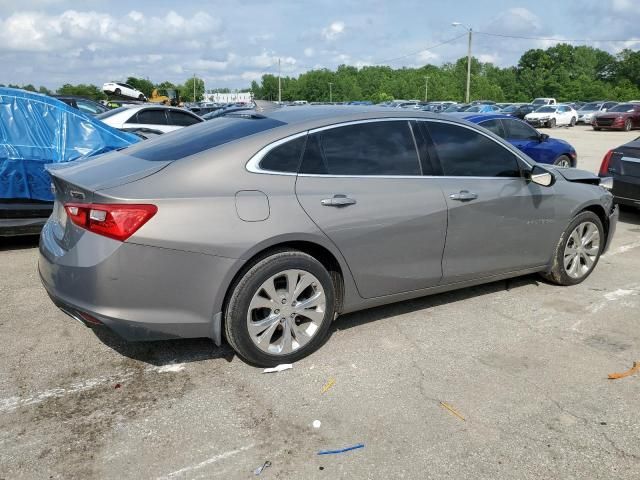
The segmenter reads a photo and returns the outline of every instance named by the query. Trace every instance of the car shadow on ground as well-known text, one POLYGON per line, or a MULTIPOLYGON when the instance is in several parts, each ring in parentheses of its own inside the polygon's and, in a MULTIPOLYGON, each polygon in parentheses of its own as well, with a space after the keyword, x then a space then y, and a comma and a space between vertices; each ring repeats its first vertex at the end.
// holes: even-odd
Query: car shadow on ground
POLYGON ((421 297, 411 300, 404 301, 347 314, 338 318, 332 328, 332 333, 341 330, 345 330, 392 317, 465 300, 506 290, 511 290, 528 286, 537 286, 542 283, 547 283, 543 279, 535 274, 514 278, 437 294, 421 297))
POLYGON ((27 235, 29 236, 6 237, 0 237, 0 251, 18 250, 34 248, 38 248, 39 235, 27 235))
POLYGON ((106 327, 92 327, 93 332, 100 341, 108 347, 126 357, 156 366, 161 366, 173 364, 199 362, 206 360, 223 359, 230 363, 235 354, 233 350, 225 342, 221 347, 217 347, 211 339, 205 338, 134 342, 128 342, 117 335, 106 327))

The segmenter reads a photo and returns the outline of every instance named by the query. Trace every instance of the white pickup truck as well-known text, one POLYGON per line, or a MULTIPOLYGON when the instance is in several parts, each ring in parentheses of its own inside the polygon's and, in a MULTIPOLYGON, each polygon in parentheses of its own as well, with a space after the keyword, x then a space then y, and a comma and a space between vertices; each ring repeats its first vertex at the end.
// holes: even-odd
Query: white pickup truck
POLYGON ((536 98, 530 103, 533 105, 537 107, 545 105, 556 105, 557 103, 556 99, 554 98, 536 98))

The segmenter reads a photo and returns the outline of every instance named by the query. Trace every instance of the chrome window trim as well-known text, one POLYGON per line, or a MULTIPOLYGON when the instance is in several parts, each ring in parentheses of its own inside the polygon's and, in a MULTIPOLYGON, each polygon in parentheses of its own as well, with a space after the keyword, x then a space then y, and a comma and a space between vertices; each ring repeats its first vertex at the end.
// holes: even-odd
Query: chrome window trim
POLYGON ((637 158, 624 156, 619 160, 621 161, 633 163, 640 163, 640 158, 637 158))
POLYGON ((463 176, 441 176, 411 175, 407 176, 391 175, 340 175, 318 174, 306 174, 294 172, 282 172, 263 169, 259 165, 262 159, 273 149, 283 144, 296 139, 300 137, 327 130, 352 125, 368 123, 392 121, 404 121, 408 123, 412 121, 432 122, 445 123, 451 125, 462 127, 484 136, 503 148, 505 148, 524 163, 527 167, 532 168, 532 165, 522 157, 520 153, 514 148, 507 148, 489 135, 477 129, 467 125, 450 121, 439 119, 416 117, 386 117, 383 118, 356 120, 338 123, 315 128, 294 134, 288 136, 270 143, 262 148, 248 160, 245 166, 246 170, 252 173, 261 174, 289 176, 314 177, 341 178, 450 178, 477 179, 493 179, 497 180, 518 179, 522 179, 525 177, 485 177, 463 176))

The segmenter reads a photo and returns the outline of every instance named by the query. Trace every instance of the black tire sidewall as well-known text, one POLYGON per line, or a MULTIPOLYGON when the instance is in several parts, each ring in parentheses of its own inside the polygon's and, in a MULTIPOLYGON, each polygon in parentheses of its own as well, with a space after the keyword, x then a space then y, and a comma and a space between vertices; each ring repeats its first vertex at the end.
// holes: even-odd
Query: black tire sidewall
POLYGON ((121 96, 121 90, 119 89, 115 89, 114 94, 119 96, 120 94, 121 96))
POLYGON ((604 228, 600 219, 596 214, 590 211, 585 211, 575 216, 563 233, 555 254, 553 271, 552 272, 558 283, 562 285, 575 285, 580 283, 589 277, 597 265, 601 255, 604 244, 606 240, 604 228), (589 271, 583 276, 577 279, 569 276, 566 271, 564 265, 564 253, 566 245, 568 242, 571 234, 578 224, 585 222, 589 221, 595 224, 598 229, 600 236, 600 249, 596 258, 589 271))
POLYGON ((322 264, 312 257, 302 252, 288 251, 272 255, 258 262, 244 274, 235 287, 225 313, 225 328, 229 342, 239 356, 250 363, 259 366, 273 366, 285 363, 292 363, 299 360, 315 351, 327 340, 335 312, 335 295, 333 282, 329 273, 322 264), (277 356, 268 354, 259 349, 252 341, 246 326, 247 313, 252 297, 260 286, 270 277, 280 272, 289 269, 298 269, 306 271, 314 275, 320 282, 325 292, 326 304, 325 316, 322 324, 312 339, 307 344, 290 354, 277 356))
POLYGON ((630 119, 626 119, 628 120, 625 120, 624 129, 626 131, 630 131, 632 127, 632 123, 630 119))

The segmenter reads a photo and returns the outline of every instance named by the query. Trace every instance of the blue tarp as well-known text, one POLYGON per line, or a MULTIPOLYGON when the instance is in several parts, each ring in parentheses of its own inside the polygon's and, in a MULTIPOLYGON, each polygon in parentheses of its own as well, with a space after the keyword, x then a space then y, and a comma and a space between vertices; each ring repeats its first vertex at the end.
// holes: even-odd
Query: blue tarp
POLYGON ((45 200, 49 201, 53 199, 50 187, 51 182, 44 168, 46 164, 67 162, 125 147, 140 140, 137 136, 113 128, 52 97, 17 89, 0 87, 0 198, 45 200))

